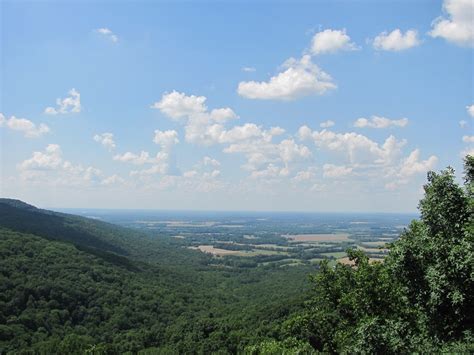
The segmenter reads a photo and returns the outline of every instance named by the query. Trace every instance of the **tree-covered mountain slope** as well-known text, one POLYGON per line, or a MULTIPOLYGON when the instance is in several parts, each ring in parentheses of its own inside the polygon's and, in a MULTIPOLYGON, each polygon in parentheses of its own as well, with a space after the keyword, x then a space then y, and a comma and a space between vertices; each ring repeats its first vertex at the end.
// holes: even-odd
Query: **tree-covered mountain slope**
POLYGON ((53 351, 58 345, 58 351, 64 353, 83 349, 99 340, 109 343, 115 343, 114 335, 119 339, 127 336, 128 330, 151 328, 154 323, 164 327, 182 311, 184 293, 175 288, 175 292, 171 294, 166 286, 159 282, 161 278, 155 278, 152 286, 146 279, 145 274, 136 273, 103 260, 78 249, 71 244, 51 241, 35 236, 2 229, 0 233, 1 306, 0 325, 0 349, 7 351, 34 349, 38 351, 53 351), (68 342, 82 343, 77 349, 68 342), (68 340, 63 344, 63 338, 68 340))
POLYGON ((0 200, 0 353, 96 353, 121 353, 129 351, 133 353, 152 348, 161 353, 234 353, 242 350, 247 346, 271 337, 280 322, 300 307, 305 289, 307 269, 279 268, 272 271, 262 269, 216 268, 210 265, 210 257, 199 252, 180 247, 165 238, 153 238, 128 229, 85 218, 42 210, 18 201, 0 200))
POLYGON ((82 250, 98 255, 96 256, 124 260, 118 256, 125 256, 133 260, 137 263, 146 262, 170 266, 174 264, 179 266, 185 258, 187 263, 206 264, 209 258, 205 255, 184 249, 178 249, 171 238, 157 238, 132 229, 122 227, 109 223, 93 219, 70 214, 56 212, 37 208, 22 201, 10 199, 0 199, 0 227, 6 228, 19 232, 33 234, 47 239, 72 243, 82 250))
POLYGON ((40 209, 18 200, 8 199, 0 199, 0 226, 21 232, 30 233, 50 239, 69 242, 86 247, 95 248, 105 251, 111 251, 123 255, 129 255, 134 241, 144 237, 132 232, 108 223, 73 215, 61 213, 40 209))

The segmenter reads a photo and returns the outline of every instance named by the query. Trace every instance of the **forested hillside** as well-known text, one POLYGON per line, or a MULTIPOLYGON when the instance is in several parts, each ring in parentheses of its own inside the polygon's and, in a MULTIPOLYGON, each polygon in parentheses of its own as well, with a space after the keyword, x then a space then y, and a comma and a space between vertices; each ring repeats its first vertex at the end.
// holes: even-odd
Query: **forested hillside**
POLYGON ((220 351, 234 353, 248 344, 257 343, 270 336, 282 320, 300 306, 308 272, 290 268, 273 270, 228 268, 218 269, 210 265, 211 257, 200 252, 179 247, 170 239, 151 238, 147 235, 94 220, 37 209, 19 201, 2 199, 0 203, 0 295, 0 353, 81 353, 93 349, 95 354, 106 353, 136 352, 151 348, 164 353, 183 353, 220 351))

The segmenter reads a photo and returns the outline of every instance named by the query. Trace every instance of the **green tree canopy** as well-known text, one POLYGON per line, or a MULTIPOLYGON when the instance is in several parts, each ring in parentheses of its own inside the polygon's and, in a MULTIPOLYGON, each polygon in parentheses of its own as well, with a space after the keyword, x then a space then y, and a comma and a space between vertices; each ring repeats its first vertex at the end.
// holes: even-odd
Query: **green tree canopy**
POLYGON ((354 266, 339 264, 332 268, 326 263, 322 263, 320 272, 312 277, 314 287, 311 298, 307 303, 305 311, 289 320, 286 325, 287 337, 301 341, 306 340, 316 351, 341 352, 396 353, 412 351, 429 351, 474 352, 473 332, 474 326, 474 228, 473 205, 474 157, 468 156, 465 160, 464 187, 457 184, 453 168, 447 168, 439 173, 429 172, 427 182, 424 188, 425 194, 419 205, 421 216, 420 221, 413 221, 396 242, 389 246, 390 252, 383 263, 370 263, 368 258, 362 251, 348 250, 349 258, 355 262, 354 266))

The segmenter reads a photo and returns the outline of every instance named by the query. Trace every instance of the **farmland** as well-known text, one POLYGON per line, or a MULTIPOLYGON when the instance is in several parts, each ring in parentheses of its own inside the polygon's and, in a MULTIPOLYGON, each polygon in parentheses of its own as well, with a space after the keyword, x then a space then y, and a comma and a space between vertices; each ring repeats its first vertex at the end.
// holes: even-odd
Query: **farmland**
POLYGON ((158 238, 170 239, 180 247, 209 255, 214 258, 213 264, 231 267, 278 267, 308 265, 317 265, 323 260, 328 260, 332 264, 338 262, 349 263, 345 251, 349 248, 356 248, 365 252, 372 260, 381 261, 387 254, 386 244, 395 241, 402 230, 415 215, 380 214, 365 214, 361 215, 337 214, 266 213, 196 212, 172 212, 155 211, 137 212, 94 210, 86 212, 89 216, 145 231, 158 238))

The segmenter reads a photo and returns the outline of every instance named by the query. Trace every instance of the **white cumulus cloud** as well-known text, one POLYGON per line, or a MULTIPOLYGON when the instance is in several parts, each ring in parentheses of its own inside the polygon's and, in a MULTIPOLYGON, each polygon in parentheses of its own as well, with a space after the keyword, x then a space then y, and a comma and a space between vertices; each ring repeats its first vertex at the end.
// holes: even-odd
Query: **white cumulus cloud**
POLYGON ((359 118, 354 122, 354 126, 360 128, 375 128, 379 129, 393 127, 406 127, 409 121, 407 118, 403 118, 395 120, 393 120, 383 117, 373 116, 369 119, 365 118, 359 118))
POLYGON ((155 130, 155 135, 153 141, 156 144, 160 145, 164 151, 169 151, 173 145, 179 143, 178 134, 178 132, 174 130, 167 130, 165 131, 155 130))
POLYGON ((461 157, 462 158, 463 158, 468 155, 473 156, 474 156, 474 147, 469 147, 471 148, 467 148, 462 151, 460 155, 461 157))
POLYGON ((460 155, 461 155, 461 158, 463 158, 467 155, 469 155, 474 156, 474 135, 468 136, 469 135, 465 135, 462 137, 462 141, 468 145, 463 150, 460 155))
POLYGON ((0 127, 5 127, 9 129, 17 131, 22 132, 25 137, 30 138, 36 138, 50 132, 49 127, 45 124, 42 123, 37 126, 36 124, 29 120, 24 118, 17 118, 14 116, 9 117, 11 118, 7 118, 0 112, 0 127))
POLYGON ((391 135, 385 140, 383 144, 379 144, 365 136, 354 132, 338 133, 324 129, 320 131, 312 131, 308 126, 301 126, 298 132, 299 138, 303 140, 312 140, 316 146, 322 149, 335 152, 339 152, 345 155, 351 163, 372 163, 385 165, 392 164, 401 153, 401 148, 406 144, 405 140, 398 141, 395 137, 391 135))
POLYGON ((32 158, 28 159, 24 161, 20 164, 20 168, 24 170, 33 169, 54 169, 58 167, 62 164, 62 152, 60 146, 56 144, 50 144, 46 147, 45 152, 34 152, 32 158))
POLYGON ((169 166, 166 159, 162 162, 157 162, 151 166, 151 167, 140 170, 134 170, 130 172, 130 176, 144 177, 158 174, 165 175, 168 171, 169 166))
POLYGON ((474 104, 472 105, 466 106, 466 109, 468 113, 471 117, 474 117, 474 104))
POLYGON ((420 161, 420 149, 416 149, 411 152, 409 156, 404 160, 402 166, 400 170, 400 175, 403 177, 407 177, 416 174, 421 173, 425 173, 430 170, 434 168, 438 161, 438 159, 435 155, 431 156, 426 160, 420 161))
POLYGON ((258 125, 247 123, 241 126, 235 126, 230 129, 225 129, 225 123, 238 117, 231 108, 219 108, 209 111, 205 103, 207 97, 201 96, 188 95, 174 91, 171 93, 165 93, 161 100, 152 105, 152 108, 159 109, 162 113, 175 120, 179 120, 184 126, 185 130, 185 141, 205 145, 228 143, 246 139, 264 134, 258 125))
POLYGON ((119 40, 117 35, 112 32, 109 28, 99 28, 94 31, 97 33, 111 41, 115 43, 119 42, 117 41, 119 40))
POLYGON ((151 157, 149 153, 145 151, 142 151, 138 154, 136 154, 131 152, 127 152, 123 154, 118 154, 113 157, 113 160, 136 165, 142 165, 148 163, 150 164, 164 162, 168 157, 168 153, 159 152, 155 157, 151 157))
POLYGON ((391 32, 383 32, 376 36, 373 42, 373 46, 376 50, 395 51, 400 51, 408 49, 417 46, 421 43, 418 37, 418 34, 416 30, 408 30, 403 34, 400 29, 396 29, 391 32))
POLYGON ((55 186, 61 185, 74 186, 87 186, 93 184, 99 184, 103 175, 100 170, 91 166, 85 167, 79 164, 74 164, 64 159, 62 151, 60 146, 56 144, 48 144, 44 151, 35 151, 31 158, 25 160, 18 165, 18 170, 20 170, 20 175, 21 179, 36 183, 40 181, 55 186))
POLYGON ((256 170, 251 173, 251 178, 258 179, 266 179, 273 178, 286 177, 290 174, 288 168, 284 167, 280 167, 272 163, 271 163, 264 169, 260 170, 256 170))
POLYGON ((305 55, 299 60, 291 58, 283 64, 283 71, 272 77, 267 81, 258 82, 256 81, 244 81, 239 83, 237 91, 240 96, 251 99, 272 100, 291 100, 302 96, 313 95, 321 95, 338 87, 334 83, 330 75, 321 70, 316 64, 312 63, 310 55, 305 55))
POLYGON ((294 181, 299 182, 308 181, 313 179, 315 175, 314 169, 309 168, 306 170, 298 171, 294 177, 293 178, 294 181))
POLYGON ((438 157, 431 155, 428 159, 424 160, 420 160, 420 149, 416 149, 411 152, 407 158, 404 158, 398 166, 394 166, 389 168, 386 173, 386 177, 393 179, 385 185, 386 189, 391 190, 397 189, 399 187, 408 183, 411 176, 418 174, 422 174, 434 169, 438 161, 438 157))
POLYGON ((296 144, 293 139, 285 139, 278 144, 278 148, 280 152, 280 157, 284 164, 288 164, 296 159, 303 158, 307 158, 311 156, 311 151, 305 146, 296 144))
POLYGON ((253 178, 275 177, 285 177, 289 175, 295 163, 303 161, 307 159, 311 156, 311 152, 308 147, 297 143, 292 139, 285 139, 278 143, 272 141, 273 136, 264 131, 261 137, 255 137, 252 139, 234 143, 225 148, 224 152, 230 154, 243 154, 248 161, 241 167, 245 170, 250 171, 253 178))
POLYGON ((439 17, 433 21, 432 26, 431 36, 436 38, 439 37, 460 46, 473 47, 474 45, 474 0, 444 0, 443 5, 445 16, 439 17))
POLYGON ((114 148, 115 150, 116 145, 114 141, 114 137, 112 133, 105 132, 107 133, 98 134, 94 135, 93 140, 101 144, 107 149, 111 152, 114 148))
POLYGON ((353 170, 353 168, 345 166, 339 166, 332 164, 324 164, 323 167, 323 176, 327 178, 339 178, 344 177, 351 174, 353 170))
POLYGON ((204 166, 210 166, 217 167, 221 165, 219 161, 215 159, 208 156, 206 156, 203 158, 203 162, 204 166))
POLYGON ((62 99, 57 97, 56 103, 57 107, 47 107, 44 111, 45 114, 54 115, 60 114, 77 113, 81 112, 81 108, 80 93, 76 89, 72 88, 68 93, 70 96, 62 99))
POLYGON ((101 181, 101 185, 107 185, 107 186, 111 185, 115 185, 124 184, 126 180, 116 174, 110 176, 105 178, 101 181))
POLYGON ((177 119, 206 112, 207 108, 205 104, 206 97, 202 96, 189 95, 175 91, 169 93, 165 93, 162 97, 160 101, 154 103, 150 108, 158 109, 170 118, 177 119))
POLYGON ((313 36, 311 44, 310 52, 314 55, 333 53, 340 51, 348 51, 357 50, 358 48, 352 41, 351 43, 351 38, 347 34, 345 29, 339 30, 335 30, 327 29, 317 33, 313 36))
POLYGON ((325 121, 321 123, 320 122, 320 127, 323 128, 327 128, 331 127, 335 125, 335 122, 331 120, 326 120, 328 121, 325 121))

